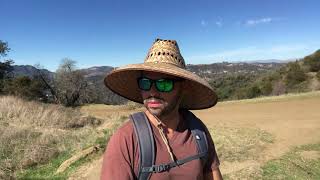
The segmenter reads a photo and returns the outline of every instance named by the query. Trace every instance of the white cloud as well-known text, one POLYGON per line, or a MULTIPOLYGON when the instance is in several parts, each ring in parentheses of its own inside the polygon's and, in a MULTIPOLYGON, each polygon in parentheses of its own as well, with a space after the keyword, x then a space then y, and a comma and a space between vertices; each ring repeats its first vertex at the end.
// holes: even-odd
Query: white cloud
MULTIPOLYGON (((202 27, 205 28, 209 26, 209 21, 207 21, 203 19, 203 21, 202 19, 200 23, 202 27)), ((218 28, 219 26, 219 28, 223 26, 223 22, 221 18, 218 19, 220 20, 215 21, 214 23, 218 28)))
POLYGON ((288 18, 278 17, 263 17, 265 18, 255 19, 250 19, 243 21, 237 21, 233 24, 237 25, 241 25, 242 27, 242 25, 250 27, 257 26, 255 25, 268 24, 273 23, 279 21, 283 21, 287 19, 288 18))
POLYGON ((222 27, 223 26, 222 21, 216 21, 215 23, 218 27, 222 27))
POLYGON ((208 22, 204 20, 201 20, 201 26, 204 27, 208 26, 208 22))
POLYGON ((267 18, 255 19, 247 20, 245 23, 245 25, 251 26, 261 24, 272 23, 270 22, 274 21, 274 19, 269 17, 265 17, 267 18))

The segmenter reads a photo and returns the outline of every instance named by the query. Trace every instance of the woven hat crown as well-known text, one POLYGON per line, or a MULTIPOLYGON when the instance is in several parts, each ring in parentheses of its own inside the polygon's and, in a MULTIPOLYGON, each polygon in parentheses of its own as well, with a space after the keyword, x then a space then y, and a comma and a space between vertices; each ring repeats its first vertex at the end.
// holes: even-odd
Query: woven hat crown
POLYGON ((149 51, 144 61, 146 63, 166 63, 171 64, 184 69, 186 68, 184 59, 181 54, 177 43, 175 40, 168 40, 156 39, 149 51))

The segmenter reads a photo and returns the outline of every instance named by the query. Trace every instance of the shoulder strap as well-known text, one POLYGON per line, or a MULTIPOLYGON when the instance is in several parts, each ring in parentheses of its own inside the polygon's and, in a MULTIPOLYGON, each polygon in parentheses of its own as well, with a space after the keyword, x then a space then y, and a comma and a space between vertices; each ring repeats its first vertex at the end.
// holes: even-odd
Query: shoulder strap
POLYGON ((149 167, 153 165, 155 160, 155 148, 152 130, 149 121, 143 112, 139 112, 131 115, 130 116, 130 117, 133 122, 136 135, 139 144, 140 160, 139 171, 137 176, 138 180, 147 180, 150 178, 151 172, 148 172, 142 171, 143 167, 149 167))
POLYGON ((190 111, 186 111, 186 115, 188 120, 189 126, 190 129, 196 141, 198 149, 198 153, 201 154, 205 154, 205 156, 201 157, 202 164, 205 165, 205 164, 207 160, 208 148, 208 144, 204 126, 200 120, 192 113, 190 111))
POLYGON ((197 144, 198 154, 173 162, 165 164, 161 164, 157 165, 154 164, 155 160, 155 147, 152 130, 149 121, 143 112, 140 112, 130 115, 130 117, 133 122, 136 135, 137 139, 139 143, 140 156, 140 160, 139 171, 137 176, 138 180, 149 180, 151 173, 156 172, 156 173, 166 171, 172 168, 183 164, 196 159, 200 158, 203 165, 206 163, 207 159, 208 149, 208 145, 204 126, 200 120, 192 113, 190 111, 186 111, 186 116, 188 124, 189 122, 189 127, 195 139, 197 144))

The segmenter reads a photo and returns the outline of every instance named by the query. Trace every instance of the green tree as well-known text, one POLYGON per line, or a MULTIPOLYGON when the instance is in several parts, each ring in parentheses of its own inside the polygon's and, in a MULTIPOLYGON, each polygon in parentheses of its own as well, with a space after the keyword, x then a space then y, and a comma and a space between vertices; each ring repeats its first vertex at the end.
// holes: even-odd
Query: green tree
POLYGON ((8 54, 6 53, 10 51, 10 49, 8 46, 8 43, 1 40, 0 41, 0 56, 5 56, 8 54))
POLYGON ((291 88, 298 84, 299 84, 307 79, 307 76, 298 63, 299 62, 292 62, 288 64, 288 68, 285 80, 287 87, 291 88))
MULTIPOLYGON (((13 60, 1 60, 0 58, 0 94, 3 93, 3 89, 5 85, 5 82, 7 82, 7 79, 11 78, 10 73, 13 69, 12 64, 14 63, 13 60)), ((4 42, 0 40, 0 57, 5 57, 10 50, 10 49, 7 42, 4 42)))
POLYGON ((44 100, 46 97, 44 93, 44 92, 46 88, 43 83, 39 80, 37 79, 33 79, 27 76, 20 76, 11 79, 8 81, 7 82, 4 88, 4 91, 8 94, 18 96, 27 99, 32 100, 30 99, 37 100, 44 100))
POLYGON ((4 60, 4 62, 0 62, 0 79, 3 79, 11 77, 9 75, 11 71, 12 73, 13 68, 12 66, 13 62, 12 60, 4 60))
POLYGON ((306 64, 309 68, 309 71, 313 72, 317 72, 320 71, 320 50, 317 51, 311 55, 305 57, 303 61, 305 66, 306 64))
POLYGON ((247 98, 254 98, 260 96, 262 93, 260 89, 257 85, 252 85, 252 86, 248 88, 247 93, 247 98))
POLYGON ((261 94, 266 95, 270 95, 272 93, 273 87, 271 82, 265 79, 266 80, 262 80, 260 90, 261 88, 261 94))
POLYGON ((241 99, 246 98, 246 89, 249 85, 255 81, 256 76, 254 75, 248 75, 242 74, 244 75, 228 75, 224 77, 219 78, 209 82, 216 90, 219 100, 236 99, 241 99))

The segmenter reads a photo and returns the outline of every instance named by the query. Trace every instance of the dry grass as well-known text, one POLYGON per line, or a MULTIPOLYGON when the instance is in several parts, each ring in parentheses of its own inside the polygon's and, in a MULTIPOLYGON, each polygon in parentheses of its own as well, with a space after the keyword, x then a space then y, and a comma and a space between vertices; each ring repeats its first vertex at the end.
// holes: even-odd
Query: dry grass
POLYGON ((299 179, 303 180, 305 179, 320 180, 320 143, 316 144, 311 144, 295 147, 288 152, 284 155, 277 159, 272 160, 263 165, 262 170, 263 170, 262 179, 299 179), (311 154, 309 153, 315 154, 315 156, 304 156, 303 153, 311 154))
POLYGON ((217 152, 218 152, 218 156, 222 162, 228 161, 229 162, 238 162, 252 160, 257 160, 260 152, 264 150, 268 144, 273 143, 275 137, 268 132, 257 129, 249 128, 245 128, 225 127, 217 126, 210 129, 210 133, 214 139, 215 144, 217 152))
POLYGON ((16 172, 23 169, 41 164, 47 163, 51 159, 63 152, 80 150, 89 145, 94 143, 98 135, 99 137, 99 132, 95 131, 94 127, 102 123, 103 120, 97 119, 89 116, 85 116, 76 109, 66 108, 62 106, 38 103, 39 102, 25 101, 16 97, 6 96, 2 96, 0 99, 0 179, 8 179, 16 177, 16 172))
POLYGON ((265 131, 259 129, 251 128, 240 128, 221 126, 216 126, 210 129, 210 133, 214 139, 215 144, 218 155, 221 162, 221 168, 225 179, 258 179, 262 178, 262 170, 259 163, 261 154, 261 152, 265 151, 267 147, 271 145, 275 140, 273 135, 265 131))
POLYGON ((64 128, 73 127, 79 125, 84 126, 91 123, 96 124, 99 122, 94 122, 95 118, 82 117, 82 116, 79 110, 70 108, 66 108, 60 105, 44 104, 36 102, 30 101, 26 101, 16 97, 8 96, 4 96, 0 98, 0 120, 2 125, 22 126, 33 127, 58 128, 64 128))

